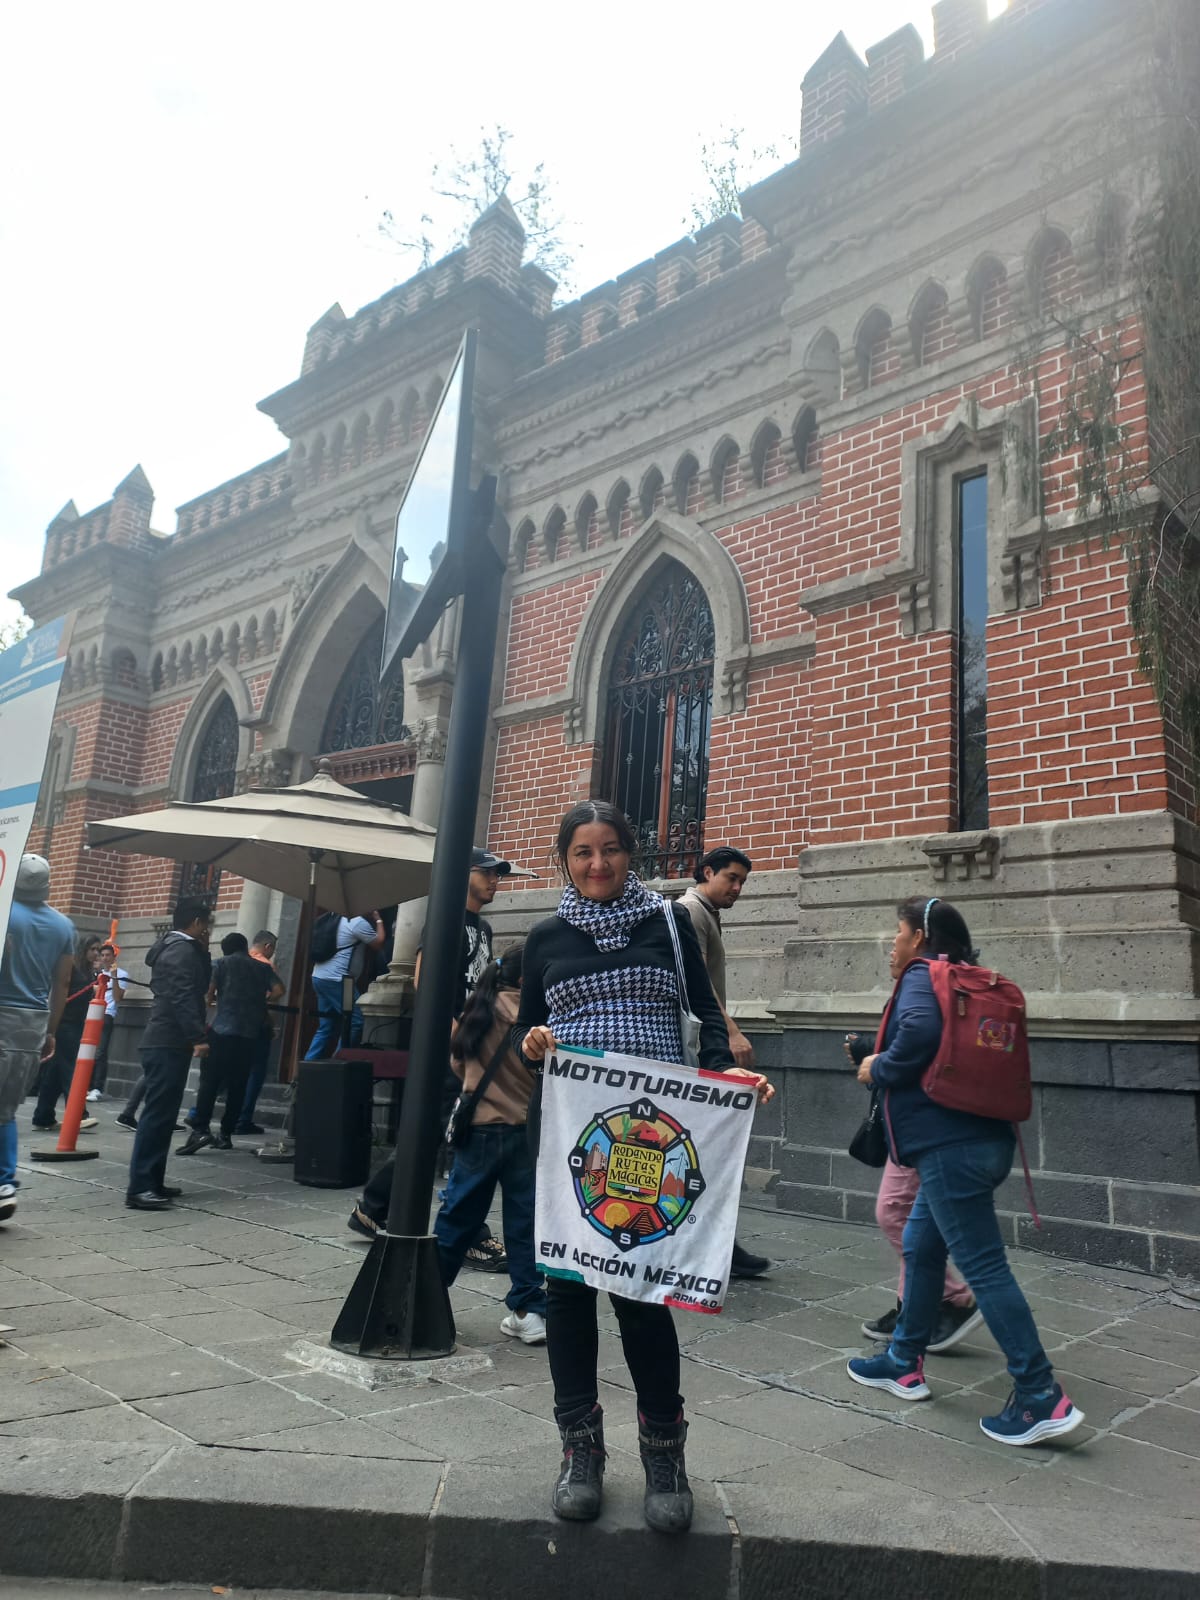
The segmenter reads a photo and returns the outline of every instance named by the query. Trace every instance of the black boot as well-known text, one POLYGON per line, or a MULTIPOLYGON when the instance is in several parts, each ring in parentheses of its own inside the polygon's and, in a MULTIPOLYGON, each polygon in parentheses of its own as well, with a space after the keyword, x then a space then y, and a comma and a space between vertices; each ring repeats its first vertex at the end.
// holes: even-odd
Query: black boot
POLYGON ((587 1410, 570 1414, 558 1422, 563 1448, 562 1467, 552 1495, 552 1508, 556 1515, 566 1520, 588 1521, 598 1518, 601 1509, 603 1476, 606 1457, 603 1432, 603 1410, 597 1405, 587 1410))
POLYGON ((646 1478, 644 1513, 647 1524, 653 1529, 666 1533, 684 1532, 690 1527, 693 1513, 693 1499, 685 1468, 685 1447, 687 1424, 682 1415, 669 1425, 651 1425, 643 1413, 639 1413, 639 1450, 646 1478))
POLYGON ((735 1240, 732 1253, 730 1276, 734 1278, 755 1278, 768 1271, 772 1264, 769 1258, 754 1255, 743 1247, 735 1240))

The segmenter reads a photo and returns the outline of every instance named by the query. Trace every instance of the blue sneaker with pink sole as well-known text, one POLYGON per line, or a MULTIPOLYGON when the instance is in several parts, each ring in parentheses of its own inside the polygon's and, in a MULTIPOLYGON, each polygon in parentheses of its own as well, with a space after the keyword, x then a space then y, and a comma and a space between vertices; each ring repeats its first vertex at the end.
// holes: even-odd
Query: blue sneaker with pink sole
POLYGON ((1014 1391, 1001 1414, 981 1418, 980 1428, 989 1438, 1008 1445, 1024 1446, 1069 1434, 1085 1420, 1084 1413, 1073 1403, 1056 1382, 1048 1395, 1034 1399, 1019 1399, 1014 1391))
POLYGON ((906 1366, 894 1359, 889 1350, 874 1356, 851 1359, 847 1364, 847 1372, 854 1381, 864 1386, 881 1389, 903 1400, 916 1401, 930 1398, 932 1393, 924 1377, 922 1359, 906 1366))

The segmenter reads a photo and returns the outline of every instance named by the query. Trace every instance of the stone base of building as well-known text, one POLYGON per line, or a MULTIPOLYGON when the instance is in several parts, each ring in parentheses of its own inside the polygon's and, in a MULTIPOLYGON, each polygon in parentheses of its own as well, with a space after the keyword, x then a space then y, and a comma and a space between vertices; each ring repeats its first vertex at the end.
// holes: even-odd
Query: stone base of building
MULTIPOLYGON (((1021 1129, 1042 1226, 1030 1216, 1019 1159, 998 1197, 1005 1233, 1013 1244, 1091 1262, 1200 1282, 1200 1162, 1197 1155, 1195 1102, 1200 1056, 1198 1046, 1175 1041, 1033 1040, 1035 1088, 1032 1117, 1021 1129)), ((759 1112, 748 1163, 769 1173, 765 1184, 781 1211, 871 1223, 879 1174, 850 1158, 846 1148, 866 1109, 866 1094, 845 1061, 842 1030, 791 1030, 751 1035, 758 1062, 778 1086, 776 1101, 759 1112)))

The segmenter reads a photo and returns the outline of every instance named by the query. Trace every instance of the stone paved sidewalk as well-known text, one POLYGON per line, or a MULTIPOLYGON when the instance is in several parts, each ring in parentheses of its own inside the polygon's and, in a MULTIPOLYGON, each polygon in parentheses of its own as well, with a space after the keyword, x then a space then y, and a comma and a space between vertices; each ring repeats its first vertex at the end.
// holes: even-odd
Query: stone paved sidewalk
MULTIPOLYGON (((130 1139, 103 1114, 99 1160, 73 1167, 23 1167, 18 1217, 0 1231, 0 1323, 10 1324, 0 1375, 0 1572, 269 1584, 468 1596, 491 1594, 505 1530, 515 1530, 527 1583, 548 1595, 575 1592, 557 1552, 643 1561, 634 1404, 611 1313, 602 1314, 601 1366, 610 1453, 606 1515, 596 1529, 563 1528, 546 1510, 557 1454, 545 1353, 499 1335, 505 1279, 467 1272, 452 1292, 462 1347, 491 1358, 486 1370, 368 1390, 295 1362, 300 1340, 324 1341, 366 1249, 344 1227, 352 1195, 298 1187, 286 1168, 258 1166, 248 1148, 172 1161, 169 1176, 188 1192, 167 1214, 130 1213, 122 1204, 130 1139), (362 1534, 373 1516, 387 1527, 388 1562, 368 1557, 362 1534)), ((740 1237, 776 1262, 768 1279, 734 1286, 720 1320, 678 1315, 691 1431, 687 1460, 699 1490, 696 1531, 669 1559, 698 1595, 756 1594, 803 1583, 805 1595, 841 1594, 846 1571, 866 1582, 874 1561, 892 1593, 922 1594, 1084 1595, 1200 1593, 1200 1309, 1164 1281, 1020 1252, 1013 1257, 1059 1375, 1088 1420, 1071 1442, 1019 1451, 988 1442, 977 1425, 1009 1392, 1002 1359, 985 1331, 929 1364, 935 1402, 908 1406, 853 1386, 844 1359, 864 1348, 859 1323, 889 1305, 895 1265, 885 1240, 868 1228, 781 1215, 750 1200, 740 1237), (1091 1586, 1071 1589, 1082 1564, 1091 1586)))

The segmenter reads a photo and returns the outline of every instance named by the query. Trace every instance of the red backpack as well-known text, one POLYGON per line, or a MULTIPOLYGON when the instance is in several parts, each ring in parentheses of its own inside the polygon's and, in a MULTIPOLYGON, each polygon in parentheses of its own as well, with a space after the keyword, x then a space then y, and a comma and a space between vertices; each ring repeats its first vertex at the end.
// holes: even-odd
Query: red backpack
MULTIPOLYGON (((1025 998, 1018 985, 993 970, 935 958, 926 962, 942 1020, 942 1035, 937 1055, 925 1072, 920 1085, 931 1100, 947 1108, 1014 1123, 1026 1121, 1032 1110, 1031 1076, 1025 998)), ((895 997, 895 990, 880 1027, 880 1047, 895 997)))

